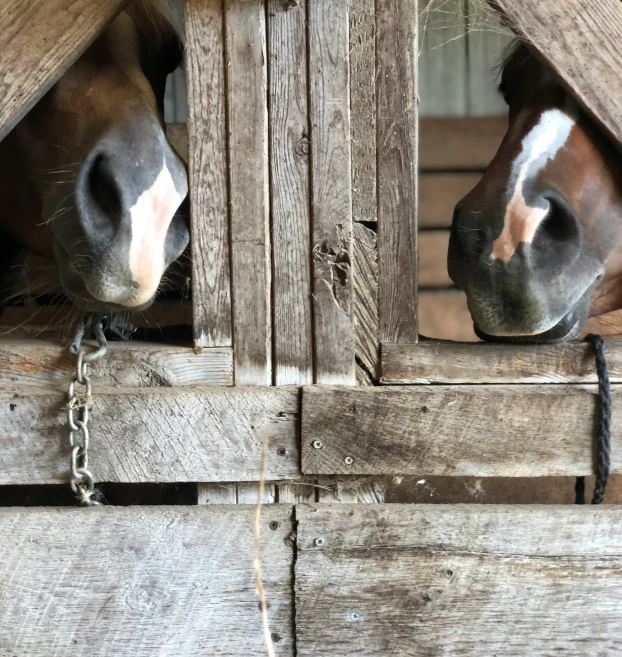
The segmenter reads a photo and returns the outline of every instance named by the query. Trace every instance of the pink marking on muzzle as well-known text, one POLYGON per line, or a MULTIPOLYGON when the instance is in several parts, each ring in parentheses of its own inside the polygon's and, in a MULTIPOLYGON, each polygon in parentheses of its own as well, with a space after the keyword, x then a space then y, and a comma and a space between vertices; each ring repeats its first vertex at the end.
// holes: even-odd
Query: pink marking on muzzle
POLYGON ((130 209, 132 230, 132 235, 129 256, 129 264, 132 278, 139 288, 135 297, 125 305, 136 306, 144 304, 156 293, 165 266, 164 249, 167 232, 176 211, 183 199, 176 189, 173 179, 165 163, 163 168, 151 188, 142 193, 135 205, 130 209))

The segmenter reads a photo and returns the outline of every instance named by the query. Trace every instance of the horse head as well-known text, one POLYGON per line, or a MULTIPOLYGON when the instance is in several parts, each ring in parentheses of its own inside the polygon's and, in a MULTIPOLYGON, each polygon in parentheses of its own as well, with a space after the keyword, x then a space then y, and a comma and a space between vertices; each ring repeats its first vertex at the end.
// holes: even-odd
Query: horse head
POLYGON ((553 75, 523 44, 515 45, 504 63, 499 89, 509 106, 509 127, 498 151, 478 185, 458 203, 453 217, 447 265, 451 279, 465 290, 477 333, 484 339, 546 341, 572 338, 579 334, 590 314, 597 315, 622 307, 622 156, 562 87, 553 75))
POLYGON ((3 163, 0 179, 4 206, 13 209, 3 220, 2 228, 11 241, 37 254, 55 258, 64 291, 77 306, 91 310, 143 309, 152 302, 165 269, 181 255, 190 240, 185 219, 175 214, 188 192, 186 168, 167 141, 163 121, 163 101, 166 77, 181 61, 182 47, 178 33, 164 11, 149 0, 137 0, 119 16, 65 74, 5 140, 3 163))

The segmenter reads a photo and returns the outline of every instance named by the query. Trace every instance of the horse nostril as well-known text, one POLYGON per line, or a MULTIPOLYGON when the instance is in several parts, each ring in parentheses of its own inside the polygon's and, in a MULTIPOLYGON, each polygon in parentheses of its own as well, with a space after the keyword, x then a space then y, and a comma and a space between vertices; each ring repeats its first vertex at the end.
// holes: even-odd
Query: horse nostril
POLYGON ((100 155, 95 158, 88 175, 88 188, 89 194, 94 202, 98 205, 105 215, 112 219, 116 219, 121 215, 122 209, 122 204, 120 192, 118 185, 108 165, 105 155, 100 155))
POLYGON ((539 232, 550 241, 557 243, 564 242, 575 242, 580 236, 580 229, 578 220, 573 210, 564 203, 554 199, 548 199, 550 206, 549 211, 543 222, 539 232))

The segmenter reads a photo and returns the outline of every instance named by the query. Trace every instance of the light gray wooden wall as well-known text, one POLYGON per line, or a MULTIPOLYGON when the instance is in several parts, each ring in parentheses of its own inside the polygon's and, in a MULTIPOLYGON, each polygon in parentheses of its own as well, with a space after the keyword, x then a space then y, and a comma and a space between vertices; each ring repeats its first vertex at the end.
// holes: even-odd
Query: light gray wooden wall
MULTIPOLYGON (((433 117, 496 116, 506 114, 505 104, 496 91, 496 78, 495 67, 503 50, 511 40, 507 29, 502 28, 493 12, 485 7, 481 0, 419 0, 420 22, 420 51, 419 74, 420 117, 433 117)), ((169 79, 165 99, 165 118, 167 122, 185 122, 187 117, 186 88, 184 72, 180 67, 169 79)), ((183 16, 183 0, 173 0, 173 4, 183 16)))

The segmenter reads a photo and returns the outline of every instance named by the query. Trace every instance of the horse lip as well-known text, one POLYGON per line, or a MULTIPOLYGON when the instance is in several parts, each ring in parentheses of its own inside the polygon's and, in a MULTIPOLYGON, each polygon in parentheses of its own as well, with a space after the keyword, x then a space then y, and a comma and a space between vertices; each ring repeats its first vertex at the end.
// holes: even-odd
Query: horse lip
POLYGON ((581 317, 576 317, 575 313, 576 307, 575 307, 560 320, 556 325, 544 332, 530 335, 502 336, 496 336, 488 334, 483 331, 474 323, 474 330, 478 338, 486 342, 493 343, 517 343, 528 344, 562 342, 574 338, 579 333, 583 323, 581 317))

